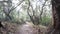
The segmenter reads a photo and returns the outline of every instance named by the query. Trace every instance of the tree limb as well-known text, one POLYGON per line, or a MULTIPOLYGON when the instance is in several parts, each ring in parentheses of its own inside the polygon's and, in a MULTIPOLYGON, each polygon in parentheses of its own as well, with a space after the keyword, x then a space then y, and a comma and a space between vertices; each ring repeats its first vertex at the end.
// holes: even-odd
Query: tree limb
POLYGON ((34 23, 33 16, 32 17, 29 13, 30 1, 28 0, 29 4, 28 9, 27 7, 27 12, 32 22, 34 23))
POLYGON ((9 13, 15 9, 20 5, 22 4, 24 0, 22 1, 15 7, 10 9, 9 13))

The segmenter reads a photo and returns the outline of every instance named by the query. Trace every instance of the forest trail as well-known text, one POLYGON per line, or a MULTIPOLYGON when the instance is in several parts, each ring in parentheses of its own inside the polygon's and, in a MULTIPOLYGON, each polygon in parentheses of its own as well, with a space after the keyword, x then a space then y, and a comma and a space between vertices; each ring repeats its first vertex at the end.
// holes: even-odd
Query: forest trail
POLYGON ((47 28, 45 26, 41 26, 40 24, 40 33, 39 31, 38 33, 39 29, 37 26, 33 26, 33 24, 21 24, 21 25, 14 23, 10 23, 6 22, 4 26, 5 26, 6 29, 0 29, 0 33, 5 34, 39 34, 37 33, 45 34, 47 28))
POLYGON ((23 25, 19 25, 17 31, 17 33, 15 34, 38 34, 38 33, 42 34, 46 34, 47 32, 47 27, 45 26, 40 25, 40 33, 39 31, 39 27, 27 24, 21 24, 23 25))
POLYGON ((18 32, 15 34, 38 34, 38 29, 34 28, 34 27, 27 24, 24 24, 18 27, 18 32))

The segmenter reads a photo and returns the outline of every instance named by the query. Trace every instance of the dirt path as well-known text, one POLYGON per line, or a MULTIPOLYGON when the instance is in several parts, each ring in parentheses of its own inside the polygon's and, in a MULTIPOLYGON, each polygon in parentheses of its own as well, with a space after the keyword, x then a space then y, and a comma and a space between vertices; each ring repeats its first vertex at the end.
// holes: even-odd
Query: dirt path
POLYGON ((24 24, 18 27, 18 32, 15 34, 38 34, 38 30, 32 26, 31 26, 27 24, 24 24))
POLYGON ((13 23, 8 23, 7 21, 6 25, 4 25, 6 29, 0 29, 0 32, 2 32, 2 34, 6 34, 4 33, 9 34, 36 34, 40 33, 41 34, 45 34, 46 32, 46 30, 47 28, 43 26, 40 26, 40 32, 38 32, 39 30, 39 28, 34 25, 33 27, 33 24, 24 24, 20 25, 13 23))

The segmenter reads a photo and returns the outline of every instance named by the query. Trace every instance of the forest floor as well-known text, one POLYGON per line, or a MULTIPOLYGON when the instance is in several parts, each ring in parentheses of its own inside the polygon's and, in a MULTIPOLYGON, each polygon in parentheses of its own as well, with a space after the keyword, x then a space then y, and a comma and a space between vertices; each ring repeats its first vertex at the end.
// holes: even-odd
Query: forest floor
MULTIPOLYGON (((4 26, 4 28, 0 28, 0 34, 28 34, 27 32, 29 32, 29 34, 36 34, 37 34, 38 30, 35 28, 33 28, 33 27, 26 24, 21 25, 14 23, 10 23, 6 22, 1 24, 5 25, 4 26)), ((41 26, 40 24, 40 32, 41 34, 45 34, 47 31, 47 27, 45 26, 41 26)))

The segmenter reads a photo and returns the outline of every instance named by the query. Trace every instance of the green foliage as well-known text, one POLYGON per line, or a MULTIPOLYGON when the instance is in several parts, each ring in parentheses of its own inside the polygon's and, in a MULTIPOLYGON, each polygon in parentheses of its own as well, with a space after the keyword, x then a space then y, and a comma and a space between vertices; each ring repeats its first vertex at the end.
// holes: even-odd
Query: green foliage
MULTIPOLYGON (((28 0, 24 0, 24 2, 20 6, 17 7, 16 9, 10 12, 10 14, 9 14, 12 19, 12 21, 14 21, 14 22, 23 22, 24 21, 30 20, 30 17, 28 16, 28 14, 27 14, 27 8, 28 8, 29 4, 28 0), (20 7, 18 8, 18 7, 20 7), (19 9, 19 8, 21 8, 19 9)), ((40 16, 41 11, 48 11, 47 14, 46 14, 46 12, 41 13, 43 14, 43 17, 41 17, 42 20, 41 20, 41 23, 39 23, 46 26, 49 25, 50 22, 51 22, 51 19, 50 16, 51 14, 47 16, 44 16, 48 14, 48 12, 50 13, 49 11, 52 11, 48 9, 48 7, 45 6, 43 7, 43 10, 41 10, 42 8, 40 7, 40 5, 38 5, 39 2, 38 1, 36 5, 34 5, 34 1, 37 1, 37 0, 29 0, 31 2, 31 6, 29 7, 30 10, 29 10, 29 12, 31 15, 34 15, 32 14, 34 10, 34 13, 38 17, 40 16), (32 8, 34 8, 33 10, 32 8), (34 6, 33 6, 34 5, 34 6), (31 6, 32 6, 32 7, 31 6), (45 7, 45 8, 44 8, 45 7), (45 14, 44 14, 45 13, 45 14), (49 16, 49 17, 48 16, 49 16)), ((3 10, 2 6, 0 6, 0 18, 2 19, 3 18, 5 17, 5 15, 4 12, 2 11, 1 10, 3 10)), ((48 0, 45 0, 45 1, 48 1, 48 0)), ((43 6, 41 5, 41 6, 43 6)), ((18 4, 18 3, 17 3, 18 4)))
POLYGON ((2 5, 0 3, 0 19, 4 19, 5 18, 5 14, 4 14, 2 5))
POLYGON ((48 26, 51 21, 51 20, 52 19, 47 16, 43 17, 42 16, 42 20, 40 24, 45 25, 43 26, 48 26))

